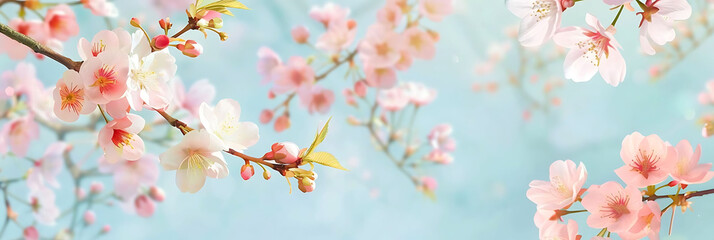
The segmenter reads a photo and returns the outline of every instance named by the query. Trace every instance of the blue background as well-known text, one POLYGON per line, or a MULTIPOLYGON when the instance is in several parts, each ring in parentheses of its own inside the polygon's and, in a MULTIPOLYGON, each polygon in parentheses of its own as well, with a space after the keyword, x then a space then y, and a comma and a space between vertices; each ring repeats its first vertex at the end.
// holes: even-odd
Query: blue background
MULTIPOLYGON (((423 109, 415 125, 422 137, 437 123, 452 123, 458 145, 453 165, 430 167, 425 173, 438 178, 437 202, 425 197, 380 153, 375 150, 365 129, 349 126, 344 120, 348 115, 366 116, 366 109, 354 109, 345 105, 340 91, 349 84, 341 78, 346 68, 342 68, 321 84, 339 91, 330 114, 334 119, 328 138, 319 149, 334 153, 351 172, 320 167, 316 192, 288 194, 288 185, 277 176, 266 182, 258 176, 246 182, 239 177, 240 160, 227 158, 232 174, 224 179, 208 179, 203 189, 195 194, 183 194, 174 185, 175 172, 161 171, 158 185, 165 189, 167 197, 150 219, 127 215, 116 207, 96 207, 97 223, 85 231, 84 237, 92 236, 105 223, 113 227, 106 239, 285 239, 535 239, 538 233, 532 219, 536 206, 524 196, 530 180, 548 178, 549 163, 559 159, 569 159, 586 164, 589 176, 586 186, 618 179, 613 170, 623 165, 619 157, 620 144, 623 138, 634 131, 658 135, 674 144, 684 138, 703 147, 702 162, 713 162, 714 142, 702 137, 695 118, 706 111, 696 102, 696 96, 714 74, 711 69, 712 41, 707 41, 659 82, 648 82, 648 70, 651 64, 662 61, 664 56, 651 57, 640 54, 636 25, 639 19, 626 11, 621 19, 617 35, 628 65, 627 79, 616 89, 608 85, 598 76, 586 83, 566 82, 556 95, 563 99, 562 105, 545 114, 535 112, 531 121, 525 122, 521 116, 527 104, 507 83, 502 67, 514 67, 517 62, 512 50, 494 75, 479 76, 474 73, 475 64, 484 60, 488 44, 507 40, 503 28, 519 23, 500 0, 455 0, 455 13, 439 23, 425 21, 442 35, 433 61, 417 60, 410 70, 399 74, 399 79, 422 82, 440 91, 437 100, 423 109), (471 84, 500 81, 501 89, 493 94, 471 92, 471 84), (378 196, 369 196, 378 190, 378 196)), ((179 62, 178 74, 187 85, 205 77, 217 86, 217 99, 232 98, 242 103, 242 120, 257 122, 261 109, 274 107, 280 100, 267 100, 268 86, 260 85, 256 67, 258 47, 265 46, 274 49, 284 60, 294 55, 308 56, 314 50, 292 43, 289 32, 294 25, 305 24, 311 29, 313 42, 322 29, 308 15, 310 6, 324 4, 322 0, 297 0, 291 1, 245 0, 251 11, 236 10, 236 17, 225 17, 224 30, 231 36, 227 42, 220 42, 213 34, 205 41, 197 31, 185 36, 200 39, 205 53, 195 60, 174 54, 179 62)), ((308 145, 315 130, 327 120, 328 115, 309 115, 295 104, 292 109, 293 127, 278 135, 270 125, 261 125, 261 140, 245 153, 261 156, 275 141, 293 141, 301 145, 308 145)), ((709 227, 714 215, 714 195, 694 200, 694 212, 676 213, 673 236, 663 239, 702 239, 710 236, 709 227)), ((584 13, 589 11, 607 24, 616 15, 599 1, 589 0, 566 11, 563 26, 584 25, 584 13)), ((376 12, 385 1, 337 1, 350 8, 359 28, 358 39, 376 19, 376 12)), ((79 37, 90 38, 106 25, 83 8, 75 7, 81 26, 81 35, 65 43, 65 54, 77 60, 75 44, 79 37)), ((133 16, 144 16, 146 22, 160 17, 146 1, 115 1, 120 9, 122 22, 133 16)), ((47 85, 53 85, 65 69, 53 61, 28 59, 39 68, 38 77, 47 85)), ((70 203, 70 179, 66 171, 60 177, 62 188, 58 193, 58 205, 64 210, 70 203)), ((54 135, 43 130, 42 140, 33 145, 30 156, 38 157, 54 135)), ((0 164, 4 168, 25 171, 28 163, 7 156, 0 164)), ((587 228, 583 215, 578 217, 581 232, 587 240, 600 230, 587 228)), ((549 75, 562 76, 562 68, 560 60, 548 68, 549 75)), ((74 135, 69 138, 75 145, 90 144, 85 135, 74 135)), ((1 70, 13 69, 15 64, 5 56, 0 56, 1 70)), ((43 227, 39 231, 47 238, 60 227, 43 227)), ((185 15, 178 11, 171 17, 178 28, 185 15)), ((20 229, 11 225, 6 236, 20 236, 20 229)), ((149 144, 150 151, 158 155, 164 148, 149 144)), ((691 187, 702 189, 714 187, 714 182, 691 187)), ((0 176, 10 178, 19 175, 4 170, 0 176)), ((22 186, 11 187, 23 197, 22 186)), ((110 188, 111 177, 100 178, 110 188)), ((65 217, 58 226, 68 224, 65 217)), ((663 230, 670 221, 664 219, 663 230)), ((79 147, 77 157, 84 153, 79 147)), ((26 215, 23 224, 30 223, 26 215)))

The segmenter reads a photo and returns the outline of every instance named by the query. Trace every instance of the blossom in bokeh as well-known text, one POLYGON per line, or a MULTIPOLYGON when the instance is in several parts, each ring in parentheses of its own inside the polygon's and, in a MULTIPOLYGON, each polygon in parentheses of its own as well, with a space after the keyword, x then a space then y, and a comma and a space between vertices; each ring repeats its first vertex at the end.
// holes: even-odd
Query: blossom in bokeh
POLYGON ((174 95, 174 105, 189 112, 194 118, 199 118, 199 109, 201 104, 205 102, 211 102, 215 98, 216 92, 215 86, 206 79, 202 79, 193 83, 187 91, 186 91, 182 81, 177 78, 174 82, 175 97, 174 95))
POLYGON ((32 189, 29 193, 28 201, 32 209, 32 213, 36 221, 42 224, 47 225, 55 225, 55 220, 59 217, 60 213, 59 209, 55 203, 55 193, 50 189, 46 187, 36 189, 32 189))
POLYGON ((30 98, 34 98, 38 90, 42 88, 42 83, 37 79, 35 65, 25 62, 19 62, 14 70, 9 70, 0 74, 0 99, 7 99, 13 97, 24 95, 30 98))
POLYGON ((272 89, 275 93, 280 94, 295 90, 304 85, 312 84, 315 80, 315 75, 314 71, 310 65, 308 65, 305 59, 297 56, 293 56, 288 61, 286 65, 282 66, 279 70, 278 76, 272 89))
POLYGON ((289 116, 285 115, 282 115, 277 118, 276 119, 274 123, 274 130, 277 132, 281 132, 285 130, 290 127, 291 123, 289 116))
POLYGON ((376 68, 367 62, 365 62, 363 69, 366 75, 365 82, 369 86, 377 88, 386 89, 390 88, 396 85, 397 81, 396 71, 392 67, 380 68, 376 68))
POLYGON ((522 19, 520 24, 519 35, 519 42, 526 47, 533 47, 541 45, 552 38, 561 25, 561 17, 563 11, 560 0, 509 0, 506 1, 507 7, 513 14, 522 19))
POLYGON ((230 99, 221 99, 214 108, 205 103, 201 105, 199 112, 201 123, 207 131, 221 141, 221 144, 224 150, 232 149, 240 152, 257 143, 259 139, 259 132, 258 127, 255 123, 249 122, 239 122, 241 111, 241 107, 237 101, 230 99))
POLYGON ((25 157, 29 148, 30 142, 39 138, 39 126, 33 119, 32 115, 29 114, 23 117, 16 118, 4 124, 0 130, 0 153, 4 154, 8 152, 8 146, 13 153, 16 157, 25 157))
POLYGON ((650 41, 658 45, 663 45, 674 40, 675 36, 675 31, 673 28, 673 22, 677 20, 687 20, 691 15, 692 9, 687 0, 671 0, 667 1, 653 0, 647 0, 645 3, 638 2, 643 11, 636 13, 642 17, 640 24, 640 42, 642 51, 647 54, 652 55, 656 53, 650 41))
POLYGON ((432 59, 435 55, 436 51, 434 39, 426 32, 422 30, 418 27, 410 27, 402 33, 402 37, 404 38, 405 48, 408 53, 412 56, 416 58, 427 59, 432 59))
POLYGON ((291 31, 291 35, 293 39, 296 43, 302 44, 307 42, 309 38, 310 34, 309 30, 304 26, 295 26, 291 31))
POLYGON ((80 0, 84 7, 90 9, 92 13, 97 16, 114 17, 118 16, 118 10, 114 3, 110 2, 107 0, 80 0))
POLYGON ((88 210, 84 213, 83 218, 85 225, 91 225, 95 222, 96 218, 96 214, 92 211, 90 210, 88 210))
POLYGON ((410 100, 410 97, 404 89, 397 87, 389 89, 380 91, 378 95, 376 100, 380 107, 388 111, 398 111, 406 107, 410 100))
POLYGON ((418 7, 419 13, 431 20, 437 22, 441 21, 445 16, 451 14, 453 10, 453 6, 452 0, 419 0, 418 7))
POLYGON ((669 147, 676 149, 675 165, 670 174, 677 183, 686 184, 698 184, 706 182, 710 180, 714 177, 714 172, 710 171, 712 163, 699 164, 701 153, 701 147, 699 144, 693 152, 691 144, 686 140, 682 140, 674 147, 669 147))
POLYGON ((144 141, 137 135, 145 127, 145 120, 140 116, 133 114, 128 114, 125 118, 119 119, 115 119, 109 122, 99 131, 98 138, 99 145, 103 149, 105 158, 110 162, 116 162, 122 160, 136 161, 144 154, 144 141))
POLYGON ((54 100, 53 109, 54 114, 60 119, 67 122, 73 122, 77 120, 80 114, 88 114, 92 112, 96 109, 96 104, 89 101, 85 89, 84 83, 81 81, 79 73, 73 70, 66 70, 61 79, 57 82, 52 95, 54 100))
POLYGON ((618 48, 622 48, 614 37, 615 29, 612 25, 606 29, 600 23, 593 15, 586 14, 586 22, 592 29, 587 29, 579 27, 567 27, 559 29, 553 37, 555 43, 570 50, 565 59, 564 65, 565 73, 565 78, 570 79, 576 82, 582 82, 589 81, 599 71, 603 79, 610 85, 615 86, 624 81, 626 73, 626 63, 618 48))
POLYGON ((573 161, 569 160, 558 160, 551 164, 550 169, 550 181, 535 180, 530 182, 529 186, 530 188, 527 192, 527 198, 537 204, 539 209, 550 210, 556 210, 565 208, 577 200, 580 196, 582 187, 587 178, 587 172, 585 167, 581 162, 577 167, 573 161))
POLYGON ((203 130, 195 130, 186 134, 180 143, 168 149, 160 155, 160 162, 165 170, 176 170, 176 183, 179 189, 183 192, 187 192, 194 193, 200 190, 203 186, 207 177, 216 178, 222 178, 228 176, 229 172, 227 165, 221 153, 222 147, 221 141, 207 131, 203 130))
POLYGON ((439 124, 432 129, 428 136, 429 144, 433 147, 431 148, 442 150, 447 152, 451 152, 455 150, 456 146, 455 141, 451 135, 453 131, 452 125, 448 124, 439 124))
POLYGON ((266 47, 261 47, 258 51, 257 55, 258 55, 257 71, 263 78, 261 83, 266 83, 274 79, 275 70, 280 68, 277 68, 282 65, 282 61, 278 55, 271 49, 266 47))
POLYGON ((46 24, 48 28, 50 37, 57 39, 61 41, 66 41, 71 37, 76 36, 79 32, 79 26, 77 23, 75 15, 71 8, 65 4, 62 4, 55 6, 48 9, 45 17, 44 18, 44 24, 46 24))
POLYGON ((639 211, 643 205, 641 192, 635 187, 629 184, 626 188, 615 182, 611 181, 600 185, 593 185, 588 188, 588 194, 584 196, 581 202, 584 207, 590 214, 587 219, 588 226, 595 228, 608 228, 608 231, 616 233, 629 230, 637 220, 639 211))
POLYGON ((28 226, 30 227, 26 227, 23 231, 23 236, 24 240, 38 240, 39 238, 39 233, 37 229, 33 226, 28 226))
POLYGON ((398 25, 402 19, 402 10, 400 6, 393 2, 387 1, 387 4, 383 7, 377 12, 377 19, 379 23, 393 28, 398 25))
POLYGON ((646 137, 642 135, 638 132, 634 132, 623 139, 620 155, 626 165, 614 171, 628 186, 640 187, 644 187, 662 182, 666 179, 675 166, 676 162, 676 152, 673 148, 669 148, 658 136, 653 134, 646 137))
POLYGON ((109 162, 103 157, 99 159, 99 171, 103 173, 108 173, 112 174, 114 190, 115 194, 124 200, 131 200, 138 194, 141 187, 152 186, 155 184, 158 179, 159 171, 157 164, 158 160, 156 156, 151 154, 144 154, 142 157, 135 161, 125 161, 109 162))
POLYGON ((378 24, 376 24, 369 27, 366 34, 359 47, 360 57, 371 66, 375 68, 386 68, 394 66, 401 58, 401 51, 404 46, 404 39, 398 34, 391 29, 385 26, 378 24))
MULTIPOLYGON (((6 24, 14 30, 20 33, 36 40, 39 42, 44 42, 48 34, 48 28, 42 22, 35 20, 29 20, 27 21, 17 18, 10 21, 6 24)), ((0 35, 0 53, 7 53, 12 60, 21 60, 25 58, 27 54, 33 52, 30 48, 21 43, 14 40, 4 35, 0 35)))
POLYGON ((317 6, 313 6, 309 12, 309 16, 315 20, 323 24, 324 27, 329 27, 332 23, 339 22, 343 22, 347 18, 350 13, 350 9, 344 8, 340 6, 333 3, 327 3, 321 7, 317 6))
POLYGON ((323 88, 317 85, 312 86, 307 86, 301 87, 298 91, 298 95, 300 99, 300 102, 303 107, 307 108, 309 113, 315 113, 315 112, 323 114, 327 113, 335 99, 335 95, 331 90, 323 88))
POLYGON ((434 150, 433 150, 428 154, 424 157, 425 160, 441 164, 449 164, 453 162, 453 157, 447 152, 436 149, 434 150))
POLYGON ((409 101, 416 106, 422 106, 431 103, 436 97, 437 93, 435 89, 429 88, 422 83, 414 82, 405 82, 400 85, 406 92, 409 96, 409 101))
POLYGON ((46 183, 55 188, 59 188, 60 185, 56 178, 60 173, 62 169, 64 157, 64 153, 70 149, 69 145, 63 142, 57 142, 49 145, 46 149, 42 157, 36 160, 28 174, 26 182, 30 190, 44 188, 46 183))
POLYGON ((356 26, 353 21, 344 21, 331 24, 327 29, 327 31, 320 36, 317 41, 315 45, 316 48, 327 52, 331 54, 336 54, 343 50, 347 49, 353 42, 357 32, 356 26))
POLYGON ((136 197, 134 201, 133 202, 135 208, 136 214, 142 217, 148 217, 152 216, 155 210, 155 204, 150 198, 145 195, 141 195, 137 197, 136 197))

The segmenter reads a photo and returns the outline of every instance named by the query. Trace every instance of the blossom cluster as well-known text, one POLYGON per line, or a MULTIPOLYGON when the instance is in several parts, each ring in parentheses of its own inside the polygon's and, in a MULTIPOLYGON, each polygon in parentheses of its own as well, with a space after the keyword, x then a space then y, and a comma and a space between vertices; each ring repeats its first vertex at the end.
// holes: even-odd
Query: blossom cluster
MULTIPOLYGON (((607 5, 616 7, 612 9, 620 9, 610 25, 603 26, 597 18, 589 13, 584 17, 589 28, 577 27, 561 27, 562 16, 566 10, 574 6, 581 1, 569 0, 508 0, 506 3, 509 10, 517 16, 522 19, 519 32, 519 40, 522 45, 528 47, 539 46, 552 39, 557 45, 570 49, 564 60, 564 72, 565 78, 578 82, 588 81, 599 72, 603 79, 612 86, 616 86, 623 82, 626 74, 626 61, 619 51, 622 47, 615 38, 616 30, 615 26, 621 14, 625 8, 632 12, 636 11, 631 5, 632 0, 602 0, 607 5)), ((676 39, 673 22, 688 19, 691 15, 692 9, 687 0, 669 0, 665 1, 655 0, 635 0, 640 10, 634 14, 641 18, 639 25, 640 50, 645 54, 652 55, 656 53, 654 45, 664 45, 676 39)))
POLYGON ((550 181, 534 180, 529 184, 530 188, 527 192, 526 196, 538 206, 534 219, 536 225, 540 231, 540 239, 580 239, 577 221, 570 219, 566 223, 562 216, 578 213, 589 213, 586 223, 590 228, 602 229, 595 239, 609 238, 612 232, 624 239, 640 239, 647 236, 651 239, 659 239, 663 213, 670 209, 674 212, 678 206, 684 212, 692 205, 691 198, 712 193, 712 190, 679 193, 691 185, 705 183, 713 178, 712 163, 700 164, 701 146, 693 148, 689 141, 682 140, 674 146, 655 135, 644 136, 637 131, 624 138, 620 152, 620 156, 625 165, 613 171, 624 182, 624 186, 616 181, 610 181, 584 188, 588 173, 583 163, 577 165, 571 160, 558 160, 550 165, 550 181), (656 194, 663 188, 674 188, 677 193, 664 195, 656 194), (669 199, 672 203, 663 208, 654 200, 669 199), (584 210, 571 210, 577 201, 583 206, 584 210), (665 181, 671 177, 672 181, 665 181))

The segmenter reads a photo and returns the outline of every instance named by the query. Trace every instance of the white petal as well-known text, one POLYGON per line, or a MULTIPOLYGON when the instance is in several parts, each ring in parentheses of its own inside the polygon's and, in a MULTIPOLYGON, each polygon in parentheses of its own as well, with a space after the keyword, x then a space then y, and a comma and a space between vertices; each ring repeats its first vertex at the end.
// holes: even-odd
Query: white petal
POLYGON ((626 63, 624 57, 615 49, 610 48, 609 57, 601 59, 600 70, 600 74, 606 82, 615 87, 619 85, 619 83, 623 82, 626 74, 626 63))
POLYGON ((186 160, 182 163, 177 171, 176 176, 176 183, 179 189, 183 192, 195 193, 201 189, 205 183, 206 176, 203 170, 197 166, 191 166, 191 161, 186 160))
POLYGON ((565 78, 570 79, 576 82, 585 82, 591 80, 593 76, 597 73, 598 67, 587 58, 584 57, 585 51, 588 49, 582 50, 578 48, 572 48, 566 56, 564 63, 565 78))

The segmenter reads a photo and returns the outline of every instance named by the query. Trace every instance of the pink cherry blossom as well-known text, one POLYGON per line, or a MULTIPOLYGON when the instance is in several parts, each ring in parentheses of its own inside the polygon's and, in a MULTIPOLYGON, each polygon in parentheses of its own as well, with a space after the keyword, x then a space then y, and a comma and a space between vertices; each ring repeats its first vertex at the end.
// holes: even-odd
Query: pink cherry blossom
POLYGON ((393 67, 400 59, 401 55, 401 51, 405 45, 404 40, 400 35, 396 33, 390 28, 380 24, 375 24, 370 26, 367 32, 364 40, 360 44, 359 49, 360 57, 371 66, 375 68, 386 68, 393 67))
POLYGON ((48 25, 49 32, 49 36, 56 39, 63 41, 67 40, 71 37, 76 36, 79 32, 79 27, 76 20, 75 14, 69 6, 64 4, 61 4, 54 7, 48 9, 46 15, 44 19, 44 24, 48 25))
POLYGON ((93 112, 96 108, 96 104, 89 101, 88 98, 84 83, 81 81, 79 73, 73 70, 66 70, 61 79, 57 82, 52 95, 54 100, 53 109, 54 114, 60 119, 67 122, 73 122, 77 120, 80 114, 88 114, 93 112))
POLYGON ((174 82, 175 95, 174 99, 175 105, 187 111, 195 118, 199 118, 199 109, 201 104, 205 102, 212 102, 216 94, 216 90, 214 85, 210 83, 210 81, 206 79, 202 79, 193 83, 190 87, 188 91, 186 91, 182 81, 177 78, 174 82))
POLYGON ((195 193, 201 189, 205 183, 206 177, 217 178, 223 178, 229 175, 229 171, 227 165, 221 153, 222 147, 221 141, 207 131, 203 130, 195 130, 186 134, 180 143, 170 148, 165 152, 160 155, 160 162, 165 170, 177 170, 176 175, 176 183, 179 189, 183 192, 195 193))
POLYGON ((111 231, 111 226, 107 224, 108 225, 104 225, 101 230, 101 232, 105 234, 111 231))
POLYGON ((437 22, 441 21, 445 16, 451 14, 453 10, 452 0, 419 0, 418 7, 420 14, 421 14, 431 20, 437 22))
POLYGON ((295 26, 291 31, 291 35, 293 39, 296 43, 302 44, 307 42, 309 38, 310 34, 309 30, 304 26, 295 26))
POLYGON ((432 150, 429 154, 424 157, 425 160, 441 164, 449 164, 453 162, 453 158, 449 153, 436 149, 432 150))
POLYGON ((400 58, 394 66, 395 69, 402 71, 408 70, 411 66, 413 62, 413 58, 409 53, 408 51, 404 50, 402 50, 401 53, 400 58))
POLYGON ((568 27, 559 29, 553 38, 555 43, 570 50, 565 59, 564 66, 566 79, 571 79, 576 82, 582 82, 589 81, 599 71, 603 79, 610 85, 615 86, 624 81, 626 73, 626 64, 625 60, 617 48, 622 48, 614 37, 615 28, 611 26, 605 29, 594 16, 587 14, 586 21, 592 29, 587 29, 579 27, 568 27))
POLYGON ((274 115, 274 113, 272 110, 268 109, 263 109, 260 114, 259 121, 264 124, 265 124, 269 123, 272 119, 274 115))
POLYGON ((8 150, 8 146, 15 156, 22 158, 25 157, 31 141, 35 140, 39 138, 39 126, 33 119, 33 115, 27 115, 23 117, 16 118, 4 124, 0 132, 0 153, 5 154, 8 150))
POLYGON ((647 236, 650 240, 655 240, 659 239, 659 235, 661 224, 661 209, 659 205, 654 201, 647 201, 637 213, 637 220, 634 224, 629 230, 618 232, 618 235, 624 240, 634 240, 641 239, 647 236))
POLYGON ((134 205, 137 215, 141 216, 142 217, 148 217, 152 216, 155 210, 155 204, 150 198, 145 195, 139 195, 134 201, 134 205))
POLYGON ((377 12, 377 19, 379 23, 393 28, 397 26, 402 20, 402 11, 401 7, 394 3, 388 3, 377 12))
POLYGON ((581 162, 577 167, 573 161, 569 160, 564 161, 558 160, 551 164, 550 169, 550 181, 533 180, 529 185, 530 188, 527 192, 527 198, 537 204, 539 209, 550 210, 556 210, 565 208, 577 200, 581 193, 582 187, 587 178, 587 172, 584 165, 581 162))
POLYGON ((241 176, 244 180, 248 180, 249 179, 253 176, 255 172, 253 166, 248 164, 241 166, 241 176))
POLYGON ((257 71, 263 78, 260 82, 264 84, 269 82, 273 80, 275 76, 276 70, 282 65, 282 61, 278 55, 271 49, 266 47, 261 47, 258 51, 257 55, 258 55, 257 71))
POLYGON ((53 122, 59 120, 57 116, 54 113, 54 95, 53 95, 55 87, 53 86, 48 88, 42 89, 36 89, 40 92, 30 95, 32 96, 28 101, 29 109, 31 113, 35 115, 36 119, 43 120, 47 122, 53 122))
POLYGON ((33 226, 28 226, 30 227, 26 227, 23 231, 23 236, 24 240, 38 240, 39 238, 39 233, 35 227, 33 226))
POLYGON ((416 58, 427 59, 432 59, 435 55, 436 52, 434 39, 426 32, 422 30, 418 27, 412 27, 402 32, 402 37, 404 38, 405 48, 408 53, 412 56, 416 58))
POLYGON ((337 54, 342 51, 350 47, 353 42, 356 35, 357 30, 355 26, 354 21, 345 21, 341 22, 337 22, 330 25, 325 33, 321 34, 315 45, 316 48, 325 51, 330 54, 337 54))
POLYGON ((223 150, 233 149, 240 152, 257 143, 259 139, 259 132, 258 127, 255 123, 249 122, 239 122, 241 113, 241 109, 240 105, 237 101, 230 99, 221 99, 214 108, 205 103, 200 106, 200 120, 206 131, 213 135, 220 140, 223 150))
POLYGON ((714 172, 710 171, 712 163, 699 164, 699 161, 701 153, 701 146, 697 144, 696 150, 693 151, 690 143, 686 140, 682 140, 674 147, 670 147, 670 151, 676 151, 675 165, 670 174, 675 181, 682 184, 698 184, 706 182, 710 180, 714 177, 714 172))
POLYGON ((393 87, 396 85, 397 81, 396 71, 392 67, 384 68, 375 68, 371 65, 369 63, 365 63, 364 66, 365 75, 366 75, 365 81, 367 85, 372 87, 384 89, 388 89, 393 87))
POLYGON ((630 185, 625 188, 615 182, 611 181, 600 185, 593 185, 588 189, 588 193, 583 198, 581 202, 584 207, 590 214, 587 219, 588 226, 595 228, 608 228, 608 230, 615 233, 625 231, 631 228, 638 218, 638 212, 644 204, 641 202, 642 196, 639 190, 635 187, 630 185))
MULTIPOLYGON (((49 31, 46 25, 39 21, 35 20, 24 21, 24 20, 18 18, 10 21, 7 25, 14 30, 18 32, 34 39, 41 43, 45 43, 47 38, 48 32, 49 31)), ((21 60, 25 58, 27 54, 33 52, 30 48, 4 35, 0 35, 0 53, 7 53, 12 60, 21 60)))
POLYGON ((129 70, 128 61, 129 59, 119 52, 108 52, 104 51, 96 57, 87 59, 82 65, 79 73, 85 87, 84 91, 88 100, 97 104, 105 104, 111 101, 121 98, 125 93, 127 89, 127 81, 129 70))
POLYGON ((42 83, 36 78, 36 70, 33 64, 25 62, 19 62, 14 70, 5 71, 0 76, 0 99, 7 99, 11 97, 15 97, 25 95, 30 98, 33 98, 42 87, 42 83), (7 93, 12 93, 12 95, 8 95, 7 93))
POLYGON ((158 202, 163 202, 165 198, 165 195, 164 190, 156 186, 151 186, 149 192, 149 197, 154 200, 158 202))
POLYGON ((28 174, 26 182, 30 190, 44 188, 46 183, 55 188, 61 187, 56 177, 60 174, 64 161, 63 154, 70 149, 69 145, 63 142, 57 142, 51 144, 47 147, 43 156, 35 161, 33 166, 28 174))
POLYGON ((85 225, 91 225, 95 222, 96 218, 96 214, 93 211, 89 210, 84 213, 83 218, 85 225))
POLYGON ((30 190, 28 200, 32 209, 32 213, 36 221, 42 224, 47 225, 55 225, 55 220, 59 217, 60 213, 59 209, 55 203, 55 193, 49 188, 44 187, 38 189, 30 190))
POLYGON ((673 169, 676 163, 676 152, 673 148, 669 148, 657 135, 650 135, 645 137, 638 132, 634 132, 623 139, 620 155, 626 165, 614 171, 628 186, 632 186, 640 188, 659 183, 665 180, 673 169))
POLYGON ((308 109, 308 112, 312 114, 313 113, 318 112, 316 113, 326 114, 329 110, 335 99, 335 95, 331 90, 323 88, 317 85, 312 86, 305 86, 300 88, 298 92, 299 99, 302 106, 308 109))
POLYGON ((106 112, 108 114, 114 119, 118 119, 126 117, 127 113, 129 113, 131 109, 130 106, 129 102, 126 97, 125 97, 120 98, 120 99, 112 101, 106 104, 102 105, 102 107, 106 112))
POLYGON ((117 29, 113 31, 103 30, 95 34, 91 42, 84 38, 80 39, 77 47, 79 55, 85 61, 93 57, 97 57, 100 53, 107 52, 117 52, 120 54, 127 54, 130 52, 132 45, 132 37, 128 32, 122 29, 117 29))
POLYGON ((300 87, 304 85, 311 85, 315 80, 315 75, 314 71, 311 66, 308 65, 304 58, 298 56, 294 56, 289 59, 287 64, 280 68, 274 87, 272 89, 275 93, 280 94, 296 90, 300 87))
POLYGON ((300 151, 299 147, 295 143, 289 142, 282 142, 280 143, 274 143, 271 147, 271 152, 266 153, 265 158, 267 159, 274 160, 280 163, 286 164, 290 164, 295 162, 298 160, 300 151))
POLYGON ((92 13, 97 16, 112 17, 118 17, 118 10, 114 3, 110 2, 107 0, 81 0, 84 7, 90 9, 92 13))
POLYGON ((560 0, 507 0, 506 3, 509 10, 515 15, 522 19, 520 24, 519 35, 519 41, 523 46, 530 47, 540 46, 547 41, 549 41, 560 27, 561 23, 561 18, 563 9, 560 0))
POLYGON ((434 127, 431 131, 427 137, 430 145, 432 146, 432 148, 448 152, 452 152, 455 150, 456 146, 455 140, 451 136, 453 129, 450 124, 439 124, 434 127))
POLYGON ((556 221, 550 221, 545 224, 540 230, 540 239, 547 239, 570 240, 578 240, 581 238, 577 235, 578 231, 578 225, 576 221, 569 219, 567 224, 561 224, 556 221))
POLYGON ((145 120, 140 116, 133 114, 128 114, 125 118, 119 119, 115 119, 106 124, 99 132, 98 139, 100 147, 103 149, 105 158, 110 162, 116 162, 122 160, 134 161, 140 159, 144 152, 144 141, 137 135, 144 128, 145 120))
POLYGON ((648 0, 644 3, 643 12, 636 13, 642 17, 640 24, 640 42, 642 51, 650 55, 655 55, 655 50, 650 41, 654 42, 658 45, 663 45, 674 40, 675 36, 675 32, 673 28, 673 22, 675 21, 688 19, 691 15, 692 9, 687 0, 648 0))
POLYGON ((410 100, 408 93, 404 89, 397 87, 389 89, 380 91, 377 96, 376 100, 380 107, 388 111, 394 112, 402 109, 407 106, 410 100))
POLYGON ((130 200, 139 194, 141 187, 152 186, 157 182, 159 173, 158 162, 156 155, 146 154, 135 161, 120 161, 112 163, 108 161, 103 157, 99 159, 99 171, 103 173, 112 173, 114 188, 114 193, 122 199, 125 200, 130 200))
POLYGON ((340 6, 330 2, 321 7, 317 6, 313 6, 310 11, 309 16, 315 20, 323 24, 324 27, 327 28, 333 23, 338 22, 342 22, 346 20, 350 13, 350 9, 344 8, 340 6))
POLYGON ((406 82, 399 85, 406 91, 410 98, 410 102, 416 106, 423 106, 432 102, 436 97, 437 93, 435 89, 429 88, 424 85, 425 84, 414 82, 406 82))
POLYGON ((366 81, 362 80, 355 82, 353 89, 355 94, 360 97, 363 98, 366 96, 367 92, 367 86, 366 81))

